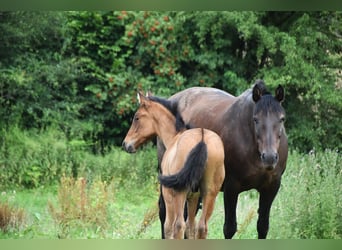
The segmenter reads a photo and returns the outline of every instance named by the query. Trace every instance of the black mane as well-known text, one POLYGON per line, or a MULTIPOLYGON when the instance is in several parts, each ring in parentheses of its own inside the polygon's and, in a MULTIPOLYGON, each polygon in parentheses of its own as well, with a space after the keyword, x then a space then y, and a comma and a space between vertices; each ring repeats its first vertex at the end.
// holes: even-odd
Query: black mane
POLYGON ((154 96, 149 96, 148 99, 152 101, 156 102, 162 105, 173 114, 173 115, 176 119, 175 128, 176 126, 176 131, 180 131, 188 128, 189 127, 185 124, 183 119, 178 111, 178 108, 177 103, 175 103, 171 101, 160 97, 154 96))
POLYGON ((254 113, 262 112, 268 112, 283 113, 285 112, 281 104, 276 99, 272 94, 265 89, 263 92, 263 94, 259 101, 256 104, 254 113))

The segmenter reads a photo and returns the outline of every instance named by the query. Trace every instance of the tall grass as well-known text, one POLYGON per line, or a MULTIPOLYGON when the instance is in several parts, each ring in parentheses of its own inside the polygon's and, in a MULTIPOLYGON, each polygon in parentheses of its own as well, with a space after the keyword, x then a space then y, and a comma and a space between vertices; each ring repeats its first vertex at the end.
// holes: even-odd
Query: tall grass
POLYGON ((290 238, 313 239, 331 239, 342 238, 342 176, 341 153, 330 150, 326 150, 323 152, 312 152, 306 155, 303 155, 295 151, 291 152, 288 162, 286 171, 283 177, 282 186, 276 199, 272 211, 272 231, 269 235, 274 238, 290 238))

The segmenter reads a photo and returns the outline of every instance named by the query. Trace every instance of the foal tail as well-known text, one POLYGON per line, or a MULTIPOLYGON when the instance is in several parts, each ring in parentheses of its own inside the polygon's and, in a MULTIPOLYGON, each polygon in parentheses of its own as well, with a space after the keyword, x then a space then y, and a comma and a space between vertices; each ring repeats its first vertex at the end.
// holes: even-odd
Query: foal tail
POLYGON ((159 175, 159 180, 161 184, 166 187, 171 188, 177 191, 182 191, 186 189, 194 190, 198 190, 199 183, 204 173, 208 155, 207 146, 204 142, 204 131, 202 127, 202 138, 200 142, 191 150, 188 156, 182 169, 177 173, 173 175, 159 175))

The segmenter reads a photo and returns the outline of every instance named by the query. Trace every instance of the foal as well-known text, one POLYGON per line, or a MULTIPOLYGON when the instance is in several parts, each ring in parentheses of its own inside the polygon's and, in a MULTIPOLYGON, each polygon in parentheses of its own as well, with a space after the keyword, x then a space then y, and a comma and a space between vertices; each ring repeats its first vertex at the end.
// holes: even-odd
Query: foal
POLYGON ((161 174, 159 180, 162 186, 162 194, 165 200, 166 210, 166 217, 164 226, 165 230, 165 237, 170 239, 175 238, 179 239, 183 238, 185 232, 189 239, 199 238, 204 239, 207 237, 209 220, 214 208, 214 203, 223 183, 225 175, 224 164, 224 150, 222 141, 218 135, 210 130, 199 128, 190 129, 186 130, 186 126, 177 111, 177 107, 173 107, 170 101, 156 97, 146 97, 142 94, 138 92, 138 97, 140 105, 135 115, 131 126, 123 142, 123 147, 127 152, 131 153, 135 152, 138 147, 152 137, 156 135, 162 140, 166 148, 161 165, 161 174), (202 213, 197 228, 195 221, 198 201, 200 194, 203 200, 202 213), (188 218, 186 224, 184 220, 184 208, 186 201, 188 206, 188 218))

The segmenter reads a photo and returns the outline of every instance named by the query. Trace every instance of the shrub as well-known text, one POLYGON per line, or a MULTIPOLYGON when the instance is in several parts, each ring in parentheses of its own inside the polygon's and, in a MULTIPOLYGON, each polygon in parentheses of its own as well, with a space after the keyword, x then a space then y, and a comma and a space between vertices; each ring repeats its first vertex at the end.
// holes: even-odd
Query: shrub
POLYGON ((46 184, 57 183, 58 179, 63 173, 68 174, 72 172, 73 164, 73 159, 71 149, 68 145, 64 134, 57 130, 52 129, 43 133, 38 133, 35 131, 22 131, 16 127, 12 127, 9 131, 4 130, 0 131, 1 135, 0 143, 0 186, 19 186, 31 188, 46 184))

